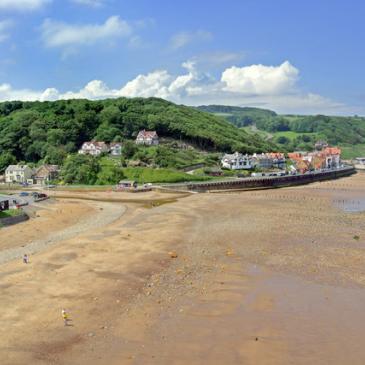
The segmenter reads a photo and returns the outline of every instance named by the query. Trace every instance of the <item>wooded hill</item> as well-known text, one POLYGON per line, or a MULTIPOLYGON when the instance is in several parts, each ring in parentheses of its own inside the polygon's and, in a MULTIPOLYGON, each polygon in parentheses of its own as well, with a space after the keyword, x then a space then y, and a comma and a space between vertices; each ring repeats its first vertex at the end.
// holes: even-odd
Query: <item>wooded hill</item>
POLYGON ((357 116, 346 117, 338 116, 312 115, 307 116, 299 115, 279 115, 272 111, 258 108, 245 108, 214 105, 197 107, 199 110, 203 110, 224 118, 236 126, 244 129, 249 132, 259 135, 281 146, 288 151, 298 149, 311 150, 316 140, 323 139, 332 145, 339 145, 344 149, 348 158, 354 157, 358 154, 365 153, 365 118, 357 116))
POLYGON ((156 130, 160 137, 168 137, 181 141, 185 141, 200 149, 225 152, 236 151, 253 153, 275 149, 273 144, 256 135, 249 134, 245 131, 236 127, 222 118, 190 107, 179 105, 157 98, 121 98, 97 101, 81 100, 66 100, 51 102, 23 102, 17 101, 0 103, 0 169, 8 164, 23 161, 36 163, 41 160, 47 163, 62 164, 68 154, 77 152, 82 143, 89 140, 98 140, 107 142, 134 139, 139 130, 143 129, 156 130))

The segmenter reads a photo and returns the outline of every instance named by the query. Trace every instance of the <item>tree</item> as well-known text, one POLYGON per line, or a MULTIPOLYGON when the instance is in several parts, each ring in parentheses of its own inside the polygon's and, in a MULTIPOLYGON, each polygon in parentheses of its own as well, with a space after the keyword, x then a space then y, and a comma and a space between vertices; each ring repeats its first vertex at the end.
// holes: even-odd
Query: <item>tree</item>
POLYGON ((7 152, 0 154, 0 172, 3 173, 8 166, 11 165, 16 164, 17 161, 15 157, 11 153, 7 152))
POLYGON ((97 158, 87 155, 75 154, 68 156, 63 167, 61 171, 61 175, 65 183, 84 184, 95 184, 99 170, 99 166, 97 158))
POLYGON ((138 150, 138 147, 134 142, 130 141, 125 141, 123 145, 122 153, 125 158, 132 158, 138 150))

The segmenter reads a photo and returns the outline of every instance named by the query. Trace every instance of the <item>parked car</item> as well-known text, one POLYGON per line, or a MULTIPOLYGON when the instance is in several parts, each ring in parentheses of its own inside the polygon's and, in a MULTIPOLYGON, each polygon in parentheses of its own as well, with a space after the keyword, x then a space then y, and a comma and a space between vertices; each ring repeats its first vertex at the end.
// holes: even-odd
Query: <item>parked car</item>
POLYGON ((26 197, 30 195, 28 192, 22 192, 18 195, 21 197, 26 197))

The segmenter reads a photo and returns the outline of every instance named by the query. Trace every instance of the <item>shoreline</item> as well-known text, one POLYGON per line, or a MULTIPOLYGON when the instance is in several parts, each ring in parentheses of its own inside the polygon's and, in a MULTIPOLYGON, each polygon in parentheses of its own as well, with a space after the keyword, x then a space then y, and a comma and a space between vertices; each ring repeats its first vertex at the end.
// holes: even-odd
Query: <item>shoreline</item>
POLYGON ((348 214, 335 204, 343 198, 353 199, 363 193, 365 176, 358 174, 349 178, 293 187, 287 189, 209 194, 193 194, 163 205, 146 207, 142 204, 130 204, 128 212, 113 222, 71 238, 34 256, 30 266, 12 262, 0 266, 1 306, 4 314, 3 325, 0 331, 0 357, 5 365, 36 364, 76 365, 129 364, 223 364, 327 364, 342 365, 346 355, 354 365, 365 362, 361 339, 365 333, 361 304, 365 298, 365 271, 363 267, 365 240, 364 212, 348 214), (64 329, 59 311, 64 306, 70 313, 73 326, 64 329))

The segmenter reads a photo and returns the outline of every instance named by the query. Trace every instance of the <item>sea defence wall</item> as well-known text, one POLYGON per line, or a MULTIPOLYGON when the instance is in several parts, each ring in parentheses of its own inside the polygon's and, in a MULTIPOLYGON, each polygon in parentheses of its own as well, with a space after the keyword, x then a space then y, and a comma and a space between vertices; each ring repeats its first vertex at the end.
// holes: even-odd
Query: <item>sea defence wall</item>
POLYGON ((0 219, 0 226, 4 227, 13 225, 24 222, 28 220, 29 220, 29 216, 26 214, 24 213, 19 215, 5 218, 0 219))
POLYGON ((201 182, 193 182, 191 183, 160 185, 165 188, 176 190, 198 192, 223 191, 226 190, 241 190, 260 189, 275 188, 299 185, 322 181, 329 180, 352 175, 357 171, 352 167, 344 167, 337 169, 329 170, 321 172, 313 172, 305 174, 280 176, 260 177, 252 177, 219 181, 201 182))

